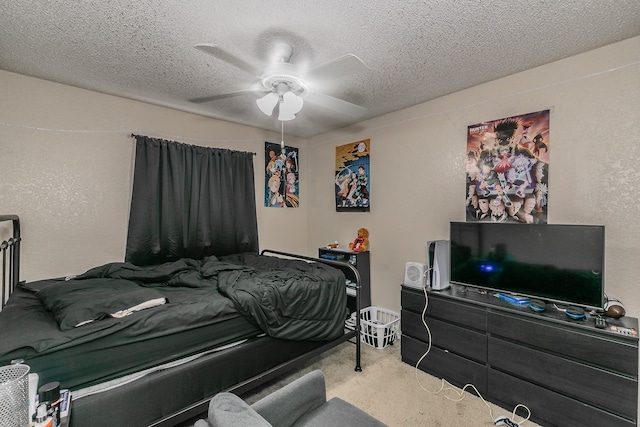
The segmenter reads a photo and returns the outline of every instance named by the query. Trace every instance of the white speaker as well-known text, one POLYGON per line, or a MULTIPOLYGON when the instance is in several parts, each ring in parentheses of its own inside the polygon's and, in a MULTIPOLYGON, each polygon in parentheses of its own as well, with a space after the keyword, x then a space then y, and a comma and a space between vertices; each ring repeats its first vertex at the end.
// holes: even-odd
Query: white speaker
POLYGON ((450 287, 449 276, 450 278, 450 242, 447 240, 434 240, 432 241, 427 241, 426 247, 427 251, 427 268, 429 272, 427 276, 427 285, 433 290, 443 290, 450 287))
POLYGON ((424 288, 425 286, 426 279, 425 275, 426 271, 426 265, 421 263, 413 262, 407 262, 405 266, 405 272, 404 285, 407 286, 417 288, 424 288))

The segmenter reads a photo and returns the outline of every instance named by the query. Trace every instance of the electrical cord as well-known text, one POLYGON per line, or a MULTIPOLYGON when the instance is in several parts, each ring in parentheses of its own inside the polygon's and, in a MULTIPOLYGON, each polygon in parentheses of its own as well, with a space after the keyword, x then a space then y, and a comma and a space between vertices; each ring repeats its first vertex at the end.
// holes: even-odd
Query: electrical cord
POLYGON ((554 308, 558 311, 565 312, 566 314, 566 308, 562 308, 556 304, 554 304, 556 303, 552 304, 554 308))
MULTIPOLYGON (((427 332, 428 338, 428 346, 425 352, 416 363, 414 372, 416 380, 421 389, 432 394, 446 393, 442 395, 447 399, 456 402, 463 400, 465 396, 464 393, 467 389, 472 389, 487 407, 489 410, 489 414, 492 422, 496 422, 503 417, 495 418, 491 407, 478 390, 473 384, 467 384, 461 389, 451 384, 444 379, 441 379, 441 387, 437 390, 430 390, 421 383, 419 377, 419 366, 431 350, 432 344, 432 337, 430 328, 426 322, 425 317, 429 301, 426 285, 423 289, 425 299, 425 303, 421 317, 422 322, 427 332), (458 397, 452 398, 446 394, 448 391, 452 392, 458 397)), ((517 425, 521 425, 530 419, 531 415, 530 409, 526 406, 522 404, 517 404, 514 408, 510 420, 517 425), (520 421, 516 421, 517 413, 518 408, 524 408, 527 412, 527 416, 520 421)), ((424 272, 426 276, 431 269, 428 269, 424 272)))

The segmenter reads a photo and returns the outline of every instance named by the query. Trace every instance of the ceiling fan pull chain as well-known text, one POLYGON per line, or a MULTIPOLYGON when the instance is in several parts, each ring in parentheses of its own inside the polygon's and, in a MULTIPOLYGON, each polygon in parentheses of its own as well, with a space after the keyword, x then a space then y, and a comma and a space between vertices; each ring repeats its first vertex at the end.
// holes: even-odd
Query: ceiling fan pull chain
POLYGON ((281 152, 284 160, 285 155, 285 151, 284 134, 284 129, 283 131, 284 125, 284 121, 281 121, 281 152))

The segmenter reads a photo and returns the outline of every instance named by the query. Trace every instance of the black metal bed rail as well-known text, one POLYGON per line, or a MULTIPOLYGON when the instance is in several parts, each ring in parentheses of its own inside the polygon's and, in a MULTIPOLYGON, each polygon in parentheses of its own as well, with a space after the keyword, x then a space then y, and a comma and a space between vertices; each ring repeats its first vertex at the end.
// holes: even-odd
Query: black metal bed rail
POLYGON ((18 215, 0 215, 0 224, 11 221, 11 228, 10 232, 11 236, 7 238, 0 243, 1 256, 2 260, 2 268, 0 272, 2 276, 2 285, 0 299, 1 302, 0 309, 4 307, 9 297, 20 280, 20 243, 21 239, 20 234, 20 223, 18 215))

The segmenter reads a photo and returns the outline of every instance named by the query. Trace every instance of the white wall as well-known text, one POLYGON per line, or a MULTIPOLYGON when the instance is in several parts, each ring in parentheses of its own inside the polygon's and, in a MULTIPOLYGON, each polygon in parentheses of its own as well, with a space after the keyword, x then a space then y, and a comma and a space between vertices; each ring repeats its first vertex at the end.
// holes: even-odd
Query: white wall
POLYGON ((551 109, 549 223, 605 224, 607 232, 606 286, 609 295, 623 300, 630 315, 640 317, 640 221, 636 218, 640 176, 640 140, 637 129, 640 107, 640 37, 462 91, 439 99, 307 140, 284 137, 288 144, 301 148, 301 209, 262 208, 264 141, 280 141, 278 130, 273 133, 0 71, 0 212, 19 214, 22 220, 23 249, 22 278, 28 280, 78 273, 99 264, 124 259, 134 148, 131 132, 200 145, 223 147, 256 152, 256 177, 260 246, 313 255, 325 244, 338 239, 344 246, 354 239, 359 226, 370 229, 373 304, 399 312, 404 263, 426 260, 424 244, 428 239, 448 237, 448 221, 464 220, 466 127, 470 124, 547 109, 551 109), (370 213, 335 213, 333 183, 335 146, 370 137, 372 149, 372 209, 370 213))
MULTIPOLYGON (((264 141, 280 142, 279 128, 273 133, 133 101, 0 71, 0 169, 3 177, 0 181, 0 211, 4 214, 18 214, 21 219, 22 248, 21 279, 28 281, 80 273, 91 267, 124 259, 135 147, 131 133, 146 135, 198 145, 229 148, 257 153, 255 161, 260 247, 300 252, 306 251, 308 206, 304 199, 299 209, 276 209, 263 207, 264 163, 264 141)), ((300 189, 302 196, 306 191, 305 156, 301 156, 303 170, 300 189)), ((297 147, 305 141, 285 137, 286 144, 297 147)))
POLYGON ((640 193, 640 131, 640 37, 629 40, 472 88, 347 128, 309 139, 307 155, 315 160, 310 166, 311 181, 308 190, 315 195, 309 214, 309 251, 337 239, 344 245, 353 240, 359 227, 367 227, 370 232, 372 303, 395 311, 400 310, 400 287, 406 261, 426 262, 425 241, 437 238, 448 238, 449 221, 464 221, 466 132, 467 126, 481 122, 550 109, 550 154, 548 223, 604 224, 606 228, 606 290, 609 296, 621 299, 630 315, 640 317, 640 222, 638 204, 640 193), (333 179, 335 146, 367 138, 371 138, 371 213, 336 213, 334 208, 333 179))

